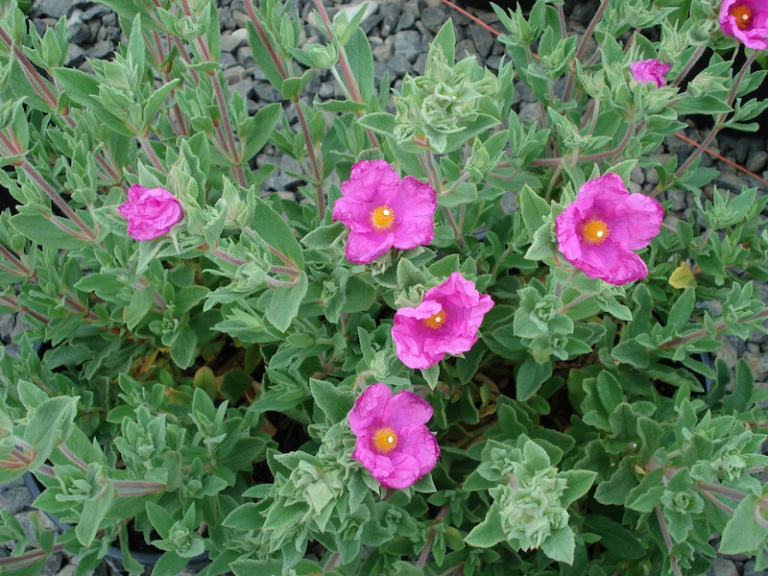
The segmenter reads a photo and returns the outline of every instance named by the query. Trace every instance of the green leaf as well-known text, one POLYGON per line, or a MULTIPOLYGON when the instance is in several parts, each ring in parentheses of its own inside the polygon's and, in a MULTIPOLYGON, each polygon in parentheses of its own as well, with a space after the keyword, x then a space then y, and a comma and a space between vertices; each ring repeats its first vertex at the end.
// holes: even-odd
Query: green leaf
POLYGON ((346 300, 342 306, 341 312, 350 314, 357 312, 364 312, 370 309, 377 297, 377 290, 373 285, 360 276, 349 276, 345 290, 346 296, 346 300))
POLYGON ((630 532, 621 525, 605 516, 591 515, 587 515, 584 522, 584 526, 588 531, 598 535, 601 537, 600 543, 607 549, 623 559, 639 559, 644 557, 646 552, 641 542, 630 532))
POLYGON ((298 285, 291 287, 279 287, 275 289, 268 309, 266 315, 267 320, 276 328, 281 332, 285 332, 289 327, 298 314, 299 308, 307 292, 308 286, 308 280, 305 272, 301 270, 298 285))
POLYGON ((671 309, 667 321, 667 326, 673 326, 676 333, 678 333, 686 326, 694 309, 695 301, 695 292, 693 288, 688 288, 677 299, 671 309))
POLYGON ((171 357, 178 367, 184 369, 190 367, 194 362, 198 355, 198 341, 197 334, 189 328, 183 328, 174 341, 171 348, 171 357))
POLYGON ((589 491, 597 476, 596 472, 585 470, 573 470, 569 471, 561 472, 558 476, 566 479, 566 487, 560 499, 562 506, 567 508, 570 504, 580 498, 589 491))
POLYGON ((572 566, 574 559, 575 541, 573 533, 570 527, 566 527, 554 530, 546 540, 541 545, 541 549, 547 557, 553 560, 567 564, 572 566))
POLYGON ((607 414, 611 414, 624 400, 622 388, 617 379, 610 373, 606 371, 602 371, 598 376, 596 383, 599 400, 605 409, 607 414))
POLYGON ((24 441, 36 448, 35 459, 29 466, 29 470, 34 471, 49 458, 55 446, 67 440, 74 427, 74 417, 76 416, 79 397, 58 396, 46 400, 36 407, 24 432, 24 441))
POLYGON ((705 95, 696 97, 688 96, 681 99, 671 107, 680 115, 695 114, 714 114, 727 113, 732 111, 731 107, 727 105, 725 101, 713 95, 705 95))
POLYGON ((90 499, 85 502, 80 518, 75 530, 78 541, 84 546, 89 547, 95 538, 101 523, 109 510, 115 498, 115 490, 110 480, 98 499, 90 499))
POLYGON ((622 342, 615 346, 611 352, 611 356, 619 362, 628 364, 640 370, 647 368, 650 364, 650 356, 648 350, 634 339, 631 339, 626 341, 622 342))
POLYGON ((265 241, 284 255, 300 269, 304 267, 304 259, 301 246, 287 222, 264 201, 255 195, 254 199, 255 203, 254 220, 257 224, 255 232, 265 241))
POLYGON ((260 528, 264 521, 263 513, 263 505, 254 503, 246 503, 237 508, 230 513, 223 522, 223 526, 244 532, 260 528))
POLYGON ((745 359, 742 358, 737 361, 734 386, 733 390, 725 399, 723 403, 723 414, 729 414, 734 411, 743 412, 749 402, 754 389, 754 378, 749 365, 745 359))
POLYGON ((167 539, 171 529, 175 522, 174 518, 162 507, 152 502, 147 502, 146 507, 147 514, 152 525, 157 532, 163 539, 167 539))
POLYGON ((357 82, 364 103, 368 103, 374 92, 374 60, 369 41, 363 30, 358 27, 351 36, 345 47, 350 67, 357 82))
POLYGON ((248 124, 245 138, 245 149, 243 153, 243 157, 244 163, 248 161, 259 153, 269 140, 277 124, 282 116, 282 107, 280 103, 272 103, 259 110, 253 118, 248 124))
POLYGON ((283 81, 281 75, 270 56, 269 52, 261 40, 255 28, 251 22, 247 22, 247 29, 248 37, 254 58, 259 68, 264 74, 271 85, 281 93, 283 81))
POLYGON ((40 215, 33 215, 17 214, 10 219, 11 226, 18 232, 33 242, 45 247, 68 250, 82 248, 89 245, 90 241, 79 238, 74 235, 80 231, 67 219, 51 216, 65 227, 72 230, 72 234, 66 232, 55 225, 50 219, 40 215))
POLYGON ((443 61, 450 66, 453 66, 455 61, 455 53, 456 39, 452 20, 449 18, 441 28, 433 40, 430 46, 430 52, 429 57, 432 58, 433 54, 439 52, 442 56, 443 61))
POLYGON ((144 108, 142 121, 147 130, 149 129, 154 121, 154 116, 164 103, 169 93, 180 84, 180 79, 174 79, 153 92, 151 96, 148 98, 144 108))
POLYGON ((394 131, 396 124, 395 116, 388 113, 381 112, 368 114, 358 119, 358 124, 375 132, 387 136, 395 137, 394 131))
POLYGON ((173 552, 164 552, 152 571, 151 576, 175 576, 181 573, 189 562, 190 558, 183 558, 173 552))
POLYGON ((505 535, 502 529, 501 522, 501 513, 498 504, 494 503, 490 508, 484 520, 479 525, 475 526, 465 538, 466 543, 472 546, 480 548, 489 548, 505 540, 505 535))
POLYGON ((548 218, 551 214, 551 209, 548 203, 544 199, 539 196, 526 184, 521 191, 519 195, 519 200, 521 213, 525 226, 532 238, 534 234, 544 223, 544 218, 548 218))
POLYGON ((310 389, 313 397, 317 405, 326 415, 330 424, 335 424, 347 417, 354 404, 354 398, 351 391, 341 389, 328 382, 310 378, 310 389))
POLYGON ((732 555, 745 553, 751 555, 759 552, 766 543, 768 536, 768 529, 761 525, 755 518, 755 513, 760 513, 764 520, 766 516, 764 511, 756 510, 759 504, 760 498, 751 494, 740 501, 733 514, 726 525, 723 531, 719 552, 723 554, 732 555))
POLYGON ((541 388, 542 384, 552 376, 552 363, 549 361, 542 364, 537 363, 530 355, 521 366, 516 377, 516 397, 518 401, 525 401, 529 399, 541 388))
POLYGON ((138 324, 143 320, 153 304, 154 289, 151 285, 141 290, 137 290, 133 292, 130 303, 123 311, 123 319, 126 323, 129 329, 133 331, 138 324))
POLYGON ((231 405, 235 405, 251 386, 253 382, 252 378, 248 375, 238 370, 230 370, 223 375, 219 390, 222 396, 228 400, 231 405))
POLYGON ((624 506, 629 494, 638 484, 630 457, 622 459, 617 470, 609 480, 601 482, 597 487, 595 494, 595 499, 602 504, 611 505, 624 506))
POLYGON ((339 221, 329 225, 317 227, 301 239, 301 242, 310 248, 317 249, 328 249, 339 237, 346 229, 344 225, 339 221))

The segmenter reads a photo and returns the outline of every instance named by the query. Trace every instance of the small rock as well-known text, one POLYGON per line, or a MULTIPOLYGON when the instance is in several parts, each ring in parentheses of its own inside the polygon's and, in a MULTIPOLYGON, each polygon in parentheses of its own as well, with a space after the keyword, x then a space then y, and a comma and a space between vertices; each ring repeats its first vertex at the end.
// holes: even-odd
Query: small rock
MULTIPOLYGON (((262 82, 252 83, 247 81, 247 84, 253 88, 260 101, 271 103, 274 102, 282 102, 283 100, 282 94, 278 91, 270 84, 262 82)), ((241 82, 236 85, 244 84, 241 82)))
POLYGON ((520 94, 523 101, 528 102, 537 102, 536 97, 532 90, 528 86, 521 82, 515 82, 515 90, 520 94))
POLYGON ((643 184, 645 181, 645 175, 642 168, 635 166, 632 170, 630 176, 630 180, 639 184, 643 184))
POLYGON ((246 100, 252 93, 255 89, 255 86, 253 82, 245 80, 246 81, 239 81, 235 83, 231 86, 230 91, 239 93, 246 100))
POLYGON ((416 61, 413 65, 414 70, 420 75, 424 75, 425 71, 426 64, 428 56, 425 52, 419 55, 416 61))
POLYGON ((501 199, 500 206, 503 212, 506 214, 514 213, 519 209, 516 198, 516 194, 512 192, 506 192, 501 199))
POLYGON ((115 42, 119 41, 121 33, 120 27, 112 26, 102 26, 99 30, 96 38, 98 42, 105 40, 115 42))
POLYGON ((71 0, 41 0, 37 6, 37 7, 43 15, 51 18, 58 19, 65 16, 72 3, 71 0))
POLYGON ((409 0, 405 2, 403 8, 404 12, 406 12, 410 14, 416 18, 420 17, 421 12, 421 8, 419 4, 419 0, 409 0))
POLYGON ((382 21, 381 32, 381 36, 385 38, 390 36, 395 29, 398 23, 402 13, 402 3, 396 0, 389 0, 381 5, 379 11, 382 21))
POLYGON ((673 203, 670 209, 675 212, 680 212, 686 209, 686 192, 682 190, 668 190, 667 193, 668 198, 673 200, 673 203))
POLYGON ((489 55, 496 40, 494 36, 484 28, 476 24, 470 24, 469 29, 472 39, 479 55, 485 58, 489 55))
POLYGON ((0 492, 0 508, 12 514, 16 514, 31 504, 33 500, 32 496, 26 486, 22 486, 20 487, 14 487, 6 489, 0 492))
POLYGON ((237 65, 237 61, 235 57, 231 53, 227 52, 222 52, 220 57, 219 62, 223 69, 227 70, 226 69, 237 65))
POLYGON ((85 54, 83 50, 77 45, 73 43, 69 43, 68 48, 67 55, 64 62, 64 67, 71 67, 75 68, 81 65, 85 60, 85 54))
POLYGON ((372 49, 373 55, 375 60, 380 62, 385 63, 392 57, 393 51, 393 46, 386 43, 376 47, 372 49))
POLYGON ((334 84, 329 82, 321 84, 318 94, 321 98, 326 99, 332 98, 334 96, 335 88, 334 84))
POLYGON ((655 185, 659 183, 660 179, 657 170, 654 168, 645 168, 645 181, 650 184, 655 185))
POLYGON ((222 52, 228 52, 232 53, 236 52, 239 48, 247 43, 247 29, 239 29, 232 32, 224 32, 221 37, 221 48, 222 52))
POLYGON ((719 188, 724 188, 735 192, 740 193, 742 189, 750 185, 744 180, 736 175, 725 172, 721 172, 716 178, 714 182, 719 188))
POLYGON ((118 26, 118 19, 116 14, 110 11, 109 13, 102 16, 102 25, 109 26, 118 26))
POLYGON ((538 123, 541 117, 540 108, 538 103, 532 102, 526 102, 521 104, 520 109, 518 116, 520 122, 529 122, 538 123))
POLYGON ((730 368, 734 368, 737 362, 738 357, 738 353, 730 341, 726 338, 720 336, 719 340, 723 343, 723 347, 715 351, 714 353, 716 357, 722 359, 730 368))
POLYGON ((765 166, 768 161, 768 152, 761 150, 753 150, 750 154, 747 161, 746 167, 748 171, 754 172, 758 172, 765 166))
POLYGON ((411 64, 407 59, 400 55, 396 55, 385 62, 387 68, 393 76, 402 76, 407 73, 411 71, 411 64))
POLYGON ((226 8, 220 7, 217 10, 217 14, 220 26, 222 30, 232 30, 236 28, 236 27, 231 11, 226 8))
POLYGON ((630 181, 629 185, 628 187, 630 192, 634 194, 637 193, 642 193, 642 186, 634 181, 630 181))
POLYGON ((101 18, 109 14, 113 13, 109 7, 99 4, 97 4, 85 11, 82 15, 82 20, 87 21, 97 18, 101 18))
POLYGON ((588 3, 580 3, 575 5, 571 15, 571 19, 578 23, 586 25, 590 22, 596 13, 597 7, 594 3, 590 2, 588 3))
POLYGON ((223 71, 223 76, 227 84, 235 84, 239 82, 243 79, 244 69, 242 66, 233 66, 235 67, 228 68, 223 71))
POLYGON ((238 49, 237 54, 237 62, 245 68, 249 68, 255 66, 255 60, 250 46, 243 46, 238 49))
POLYGON ((738 576, 738 571, 733 561, 722 558, 717 558, 712 561, 712 565, 707 574, 711 576, 738 576))
POLYGON ((102 40, 94 46, 88 50, 87 49, 86 55, 91 58, 98 59, 104 59, 113 53, 115 49, 114 45, 111 41, 107 40, 102 40))
POLYGON ((81 22, 76 22, 69 26, 69 40, 70 44, 82 44, 90 40, 90 30, 88 26, 81 22))
POLYGON ((478 57, 479 55, 476 48, 474 42, 468 38, 461 41, 456 44, 456 52, 457 60, 460 60, 469 56, 473 56, 478 57))
POLYGON ((416 31, 403 31, 395 34, 394 46, 395 54, 396 55, 402 56, 413 63, 422 51, 421 35, 416 31))
POLYGON ((236 28, 240 29, 241 28, 246 28, 247 24, 250 20, 249 16, 243 11, 233 11, 232 16, 235 23, 236 28))
POLYGON ((486 58, 486 66, 494 70, 498 71, 501 64, 501 56, 497 55, 493 55, 486 58))
POLYGON ((768 576, 768 571, 756 571, 756 564, 754 560, 750 560, 745 563, 744 568, 744 572, 743 576, 768 576))
POLYGON ((365 19, 360 25, 360 27, 367 36, 379 23, 380 23, 385 19, 381 14, 377 14, 372 16, 365 19))
POLYGON ((255 115, 263 106, 253 100, 249 99, 246 101, 246 105, 248 113, 251 116, 255 115))
POLYGON ((764 381, 768 375, 768 355, 759 354, 757 355, 749 353, 743 355, 743 358, 747 361, 755 376, 755 381, 764 381))
POLYGON ((447 12, 441 5, 424 9, 421 14, 421 22, 426 28, 432 32, 437 33, 449 17, 447 12))
POLYGON ((396 32, 410 29, 414 26, 415 22, 415 16, 409 12, 403 12, 399 20, 396 28, 396 32))

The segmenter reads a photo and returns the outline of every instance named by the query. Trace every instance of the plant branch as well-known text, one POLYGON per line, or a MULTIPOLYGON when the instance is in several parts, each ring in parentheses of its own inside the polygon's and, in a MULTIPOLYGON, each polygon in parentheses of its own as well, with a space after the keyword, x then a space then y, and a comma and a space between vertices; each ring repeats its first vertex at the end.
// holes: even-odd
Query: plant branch
POLYGON ((445 505, 441 509, 438 515, 433 522, 429 529, 426 543, 424 548, 420 555, 416 566, 419 568, 423 568, 426 564, 435 536, 435 526, 444 520, 449 510, 449 506, 445 505))
MULTIPOLYGON (((580 60, 586 47, 588 41, 592 36, 597 25, 602 17, 611 0, 603 0, 587 28, 577 48, 575 55, 575 60, 580 60)), ((574 85, 576 75, 575 71, 569 71, 569 73, 563 98, 563 102, 567 102, 570 100, 574 85)))
POLYGON ((146 138, 138 138, 142 148, 143 148, 149 158, 156 169, 162 173, 162 174, 167 175, 167 172, 163 166, 159 158, 154 151, 150 144, 149 140, 146 138))
POLYGON ((24 159, 20 167, 29 176, 35 181, 57 207, 84 232, 89 239, 95 240, 97 235, 75 212, 67 203, 45 180, 36 169, 35 167, 31 165, 27 159, 24 159))
POLYGON ((719 494, 737 501, 740 501, 749 495, 739 490, 737 490, 718 484, 709 483, 698 481, 697 486, 700 490, 704 490, 715 494, 719 494))
POLYGON ((670 566, 672 571, 675 576, 682 576, 682 572, 681 572, 676 559, 672 554, 673 546, 671 538, 665 521, 663 515, 659 506, 655 506, 655 511, 670 558, 670 566))
MULTIPOLYGON (((635 123, 630 123, 623 139, 616 148, 606 152, 592 154, 579 157, 575 162, 589 162, 596 161, 611 157, 620 154, 628 144, 634 133, 635 127, 635 123)), ((536 159, 530 164, 533 166, 558 166, 568 159, 566 157, 559 157, 555 158, 536 159)))
POLYGON ((581 294, 568 303, 561 307, 558 311, 561 314, 572 308, 581 302, 587 299, 593 295, 591 294, 581 294))
POLYGON ((692 68, 693 68, 704 52, 707 46, 699 46, 695 51, 691 57, 688 62, 678 75, 677 77, 671 84, 672 87, 676 87, 685 79, 692 68))
POLYGON ((721 509, 730 515, 733 515, 734 510, 716 498, 713 494, 706 490, 700 489, 701 494, 708 500, 717 507, 721 509))
MULTIPOLYGON (((708 333, 706 329, 702 329, 687 335, 677 338, 661 345, 662 349, 667 350, 678 347, 696 338, 707 335, 708 333)), ((738 320, 738 323, 748 322, 768 318, 768 310, 765 310, 750 318, 738 320)), ((715 325, 715 331, 718 332, 727 327, 726 323, 723 319, 715 325)))

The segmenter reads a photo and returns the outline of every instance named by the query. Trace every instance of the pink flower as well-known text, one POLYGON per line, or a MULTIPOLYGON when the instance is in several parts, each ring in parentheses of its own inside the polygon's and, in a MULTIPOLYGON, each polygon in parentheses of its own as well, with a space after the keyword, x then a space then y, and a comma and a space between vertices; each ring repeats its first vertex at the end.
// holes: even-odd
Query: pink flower
POLYGON ((478 337, 477 333, 485 314, 495 305, 489 295, 482 295, 477 291, 474 283, 463 278, 459 272, 455 272, 442 284, 429 290, 420 304, 414 308, 407 307, 399 309, 395 315, 392 333, 398 358, 408 367, 414 369, 426 369, 436 364, 443 359, 445 353, 456 355, 469 351, 476 342, 478 337))
POLYGON ((148 189, 135 183, 128 191, 128 200, 118 207, 119 213, 129 221, 128 228, 128 235, 135 240, 142 241, 151 240, 168 233, 175 224, 183 219, 183 211, 180 202, 168 191, 160 188, 148 189))
POLYGON ((349 261, 356 263, 370 263, 393 247, 405 250, 429 244, 434 236, 434 215, 437 206, 436 193, 431 187, 410 176, 400 179, 394 169, 384 160, 357 162, 352 169, 350 179, 342 184, 343 197, 336 200, 333 209, 333 221, 340 221, 350 230, 346 247, 346 255, 349 261))
POLYGON ((364 465, 376 480, 386 488, 402 489, 412 485, 421 477, 433 469, 440 455, 440 449, 434 436, 425 425, 433 415, 433 409, 426 401, 411 391, 402 391, 394 395, 387 384, 377 383, 367 388, 358 398, 349 414, 349 424, 352 431, 357 437, 353 458, 364 465))
POLYGON ((722 4, 719 19, 721 28, 725 34, 736 38, 749 48, 760 50, 768 49, 768 3, 764 0, 724 0, 722 4))
POLYGON ((658 235, 663 217, 663 207, 653 198, 640 194, 630 194, 617 174, 609 173, 603 176, 586 182, 579 191, 576 200, 565 209, 556 219, 558 246, 567 261, 591 278, 598 278, 615 285, 620 285, 644 278, 649 274, 646 265, 640 257, 632 251, 646 247, 654 237, 658 235))
POLYGON ((667 84, 664 75, 670 70, 671 64, 663 63, 655 59, 647 59, 649 60, 635 62, 630 65, 630 70, 633 77, 636 81, 643 83, 654 82, 660 88, 667 84))

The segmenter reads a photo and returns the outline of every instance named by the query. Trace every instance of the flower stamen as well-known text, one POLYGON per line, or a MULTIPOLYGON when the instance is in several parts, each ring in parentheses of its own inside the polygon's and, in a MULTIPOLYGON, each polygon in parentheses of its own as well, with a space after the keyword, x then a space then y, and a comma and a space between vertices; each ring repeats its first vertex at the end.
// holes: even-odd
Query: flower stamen
POLYGON ((382 453, 387 453, 395 449, 398 442, 398 438, 395 432, 390 428, 382 428, 373 436, 373 442, 377 449, 382 453))
POLYGON ((730 12, 730 15, 734 17, 735 23, 740 30, 744 30, 750 27, 752 20, 752 13, 750 9, 747 5, 741 4, 733 7, 730 12))
POLYGON ((432 329, 439 329, 445 325, 446 318, 446 314, 445 310, 441 310, 441 311, 424 320, 425 325, 432 329))
POLYGON ((380 229, 387 229, 391 227, 395 220, 395 213, 390 207, 383 205, 375 208, 371 215, 372 223, 375 228, 380 229))
POLYGON ((606 223, 600 220, 594 220, 589 222, 584 226, 583 233, 584 240, 594 244, 599 244, 605 241, 609 235, 609 230, 606 223))

